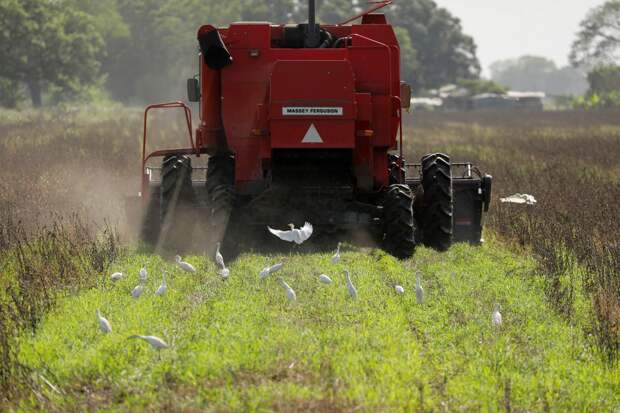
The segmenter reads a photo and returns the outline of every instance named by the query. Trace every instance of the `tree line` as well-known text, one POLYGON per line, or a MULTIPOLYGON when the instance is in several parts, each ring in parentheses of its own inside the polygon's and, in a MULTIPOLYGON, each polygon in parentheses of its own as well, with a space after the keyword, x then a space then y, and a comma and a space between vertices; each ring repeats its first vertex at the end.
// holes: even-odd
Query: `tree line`
MULTIPOLYGON (((66 100, 112 99, 129 105, 183 97, 185 80, 196 72, 197 58, 196 29, 204 23, 225 26, 234 21, 270 21, 276 23, 299 23, 307 20, 307 0, 229 0, 224 2, 213 0, 0 0, 0 106, 16 107, 21 101, 30 100, 34 106, 66 100)), ((474 39, 463 32, 460 20, 431 0, 398 0, 384 10, 394 26, 401 45, 402 77, 418 91, 433 89, 452 83, 496 88, 486 83, 475 84, 481 73, 474 39)), ((529 82, 536 73, 540 82, 534 84, 555 93, 574 93, 585 87, 579 70, 591 73, 590 80, 616 73, 620 48, 620 0, 609 0, 585 16, 574 42, 570 58, 576 69, 556 68, 553 63, 543 58, 529 57, 498 63, 492 69, 494 79, 505 86, 518 88, 533 85, 529 82)), ((318 19, 325 23, 338 23, 361 11, 361 2, 353 0, 317 0, 318 19)))
MULTIPOLYGON (((135 104, 179 97, 183 92, 185 79, 196 72, 197 46, 194 33, 201 24, 227 25, 235 21, 270 21, 276 23, 299 23, 307 21, 307 2, 303 0, 230 0, 226 2, 206 0, 0 0, 0 106, 15 106, 28 97, 34 106, 66 100, 109 98, 128 104, 135 104)), ((403 77, 417 89, 433 88, 462 79, 477 79, 480 71, 474 39, 464 34, 459 20, 432 0, 397 1, 385 10, 394 25, 402 47, 403 77)), ((354 0, 317 0, 318 19, 325 23, 338 23, 362 10, 354 0)))

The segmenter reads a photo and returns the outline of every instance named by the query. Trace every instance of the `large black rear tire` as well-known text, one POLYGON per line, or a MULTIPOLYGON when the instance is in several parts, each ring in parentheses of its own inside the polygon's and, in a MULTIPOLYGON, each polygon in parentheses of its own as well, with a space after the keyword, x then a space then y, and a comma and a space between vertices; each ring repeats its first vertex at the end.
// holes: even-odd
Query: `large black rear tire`
POLYGON ((212 156, 208 159, 207 176, 208 208, 209 212, 208 223, 208 237, 212 247, 215 243, 224 241, 235 203, 235 191, 234 187, 235 177, 235 161, 232 155, 221 154, 212 156))
POLYGON ((422 157, 422 185, 417 195, 421 200, 416 203, 416 217, 421 228, 421 240, 423 244, 439 251, 445 251, 449 249, 452 243, 453 235, 453 191, 450 158, 443 154, 434 154, 422 157))
POLYGON ((160 206, 161 232, 161 246, 168 251, 185 251, 191 247, 196 218, 195 213, 196 199, 192 183, 192 172, 191 159, 185 155, 169 155, 164 158, 161 173, 160 206))
POLYGON ((401 163, 401 156, 394 154, 388 154, 388 165, 389 181, 389 185, 401 184, 405 182, 406 172, 404 166, 405 162, 403 160, 401 163))
POLYGON ((398 184, 389 186, 384 196, 383 203, 384 232, 383 247, 387 252, 400 259, 405 259, 409 258, 413 255, 415 248, 415 224, 413 212, 413 197, 410 188, 406 185, 400 185, 398 184))

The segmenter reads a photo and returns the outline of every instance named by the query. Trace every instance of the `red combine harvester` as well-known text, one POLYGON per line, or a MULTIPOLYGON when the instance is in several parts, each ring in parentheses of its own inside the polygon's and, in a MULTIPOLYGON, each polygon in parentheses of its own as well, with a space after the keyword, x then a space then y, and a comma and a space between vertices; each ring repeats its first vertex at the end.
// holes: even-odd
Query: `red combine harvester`
POLYGON ((420 165, 406 164, 403 158, 402 111, 409 107, 411 91, 400 79, 400 52, 395 32, 384 15, 374 12, 392 2, 377 3, 367 11, 339 25, 320 25, 315 23, 315 8, 312 0, 309 4, 309 23, 296 25, 276 25, 260 22, 236 23, 222 30, 208 25, 199 28, 200 62, 199 76, 188 80, 189 101, 200 102, 200 123, 193 135, 191 110, 181 102, 153 105, 146 108, 144 124, 142 203, 144 209, 143 240, 157 245, 182 248, 194 237, 212 245, 224 239, 231 226, 241 224, 241 228, 259 227, 266 233, 266 226, 284 227, 289 223, 312 222, 317 234, 363 229, 375 236, 385 250, 399 258, 411 257, 417 243, 445 251, 453 241, 481 242, 482 211, 489 208, 492 177, 481 174, 472 164, 453 164, 445 154, 426 155, 420 165), (188 147, 147 153, 147 117, 150 110, 160 108, 183 108, 190 138, 188 147), (207 168, 192 169, 191 156, 209 155, 207 168), (162 167, 149 167, 148 160, 163 156, 162 167), (206 177, 196 180, 192 177, 206 169, 206 177))

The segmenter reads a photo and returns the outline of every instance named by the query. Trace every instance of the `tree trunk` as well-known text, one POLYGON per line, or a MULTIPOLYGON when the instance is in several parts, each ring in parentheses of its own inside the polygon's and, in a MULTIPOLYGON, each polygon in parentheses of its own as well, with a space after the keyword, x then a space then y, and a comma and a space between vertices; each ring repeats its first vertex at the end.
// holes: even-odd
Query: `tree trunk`
POLYGON ((33 106, 36 108, 38 108, 42 106, 42 99, 41 94, 42 94, 41 90, 41 86, 38 80, 32 80, 27 83, 29 90, 33 106))

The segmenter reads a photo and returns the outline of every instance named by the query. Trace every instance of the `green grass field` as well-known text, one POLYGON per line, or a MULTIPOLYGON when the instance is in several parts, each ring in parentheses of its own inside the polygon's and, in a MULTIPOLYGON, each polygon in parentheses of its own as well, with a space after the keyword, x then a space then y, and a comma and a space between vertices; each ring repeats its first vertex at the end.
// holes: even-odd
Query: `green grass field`
POLYGON ((242 255, 231 265, 232 275, 226 283, 218 277, 213 263, 200 256, 186 258, 198 266, 198 275, 183 274, 175 265, 151 256, 132 255, 114 262, 110 270, 127 271, 130 276, 114 285, 105 274, 99 274, 98 287, 60 298, 55 309, 46 315, 35 335, 20 338, 20 361, 30 367, 41 392, 21 401, 20 408, 83 411, 437 411, 617 411, 620 407, 620 370, 607 368, 596 353, 594 342, 584 336, 578 325, 571 325, 552 312, 546 304, 542 277, 536 273, 534 260, 513 254, 493 239, 481 249, 460 245, 442 255, 422 248, 411 261, 399 262, 379 251, 347 248, 339 265, 330 263, 330 254, 268 256, 242 255), (257 278, 260 269, 279 260, 286 262, 280 273, 297 293, 297 302, 290 303, 273 275, 262 282, 257 278), (151 334, 164 338, 171 347, 158 353, 143 342, 126 339, 133 334, 151 334), (145 294, 135 301, 129 293, 137 283, 139 269, 147 260, 150 273, 145 294), (415 302, 415 270, 422 272, 426 301, 421 306, 415 302), (342 269, 349 268, 359 293, 357 301, 349 298, 342 269), (111 322, 113 331, 109 336, 100 332, 95 314, 98 307, 111 322), (170 272, 168 294, 162 298, 154 295, 164 269, 170 272), (500 328, 492 327, 491 316, 495 302, 501 304, 504 323, 500 328), (332 285, 319 284, 318 275, 323 272, 335 279, 332 285), (395 293, 393 286, 401 283, 407 292, 401 296, 395 293))
MULTIPOLYGON (((186 257, 200 269, 197 275, 182 274, 172 263, 138 250, 125 217, 123 198, 138 191, 140 110, 86 107, 79 110, 37 111, 22 113, 0 111, 0 403, 0 411, 124 411, 433 412, 620 412, 620 240, 618 163, 620 135, 619 112, 414 114, 407 128, 406 158, 412 162, 428 151, 448 151, 456 161, 471 160, 495 177, 493 203, 485 225, 486 244, 478 249, 459 244, 443 255, 421 247, 410 261, 397 261, 379 251, 347 245, 341 265, 330 264, 330 253, 288 255, 288 245, 281 256, 257 255, 250 251, 231 262, 232 278, 223 283, 206 257, 186 257), (298 301, 290 304, 274 277, 260 282, 257 274, 265 266, 282 260, 286 263, 280 274, 296 290, 298 301), (498 198, 517 192, 532 193, 540 202, 534 208, 498 204, 498 198), (146 343, 127 339, 132 334, 151 334, 164 338, 171 346, 157 354, 146 343), (150 273, 146 292, 138 301, 129 294, 138 281, 138 269, 147 261, 150 273), (417 305, 414 292, 416 270, 421 271, 427 302, 417 305), (349 268, 360 299, 348 298, 342 269, 349 268), (154 295, 164 269, 170 272, 169 294, 162 298, 154 295), (99 308, 111 322, 113 334, 100 333, 95 312, 99 308), (494 303, 501 303, 504 322, 500 329, 490 325, 494 303), (130 277, 114 285, 108 275, 120 269, 130 277), (336 282, 328 287, 318 282, 319 273, 329 274, 336 282), (393 284, 403 284, 407 293, 397 296, 393 284)), ((154 119, 154 149, 174 145, 183 136, 181 124, 165 117, 154 119)))

